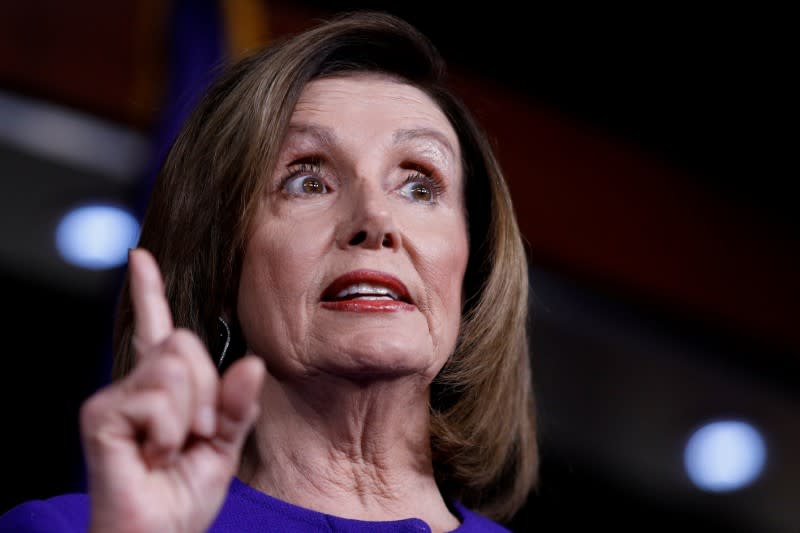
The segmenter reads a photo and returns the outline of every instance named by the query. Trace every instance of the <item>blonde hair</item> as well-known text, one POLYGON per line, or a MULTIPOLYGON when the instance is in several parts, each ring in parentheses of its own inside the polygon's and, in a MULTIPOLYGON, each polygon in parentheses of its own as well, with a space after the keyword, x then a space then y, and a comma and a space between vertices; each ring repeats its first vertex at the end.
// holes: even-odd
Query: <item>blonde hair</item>
MULTIPOLYGON (((228 68, 209 89, 182 129, 161 170, 145 214, 139 246, 152 251, 163 272, 166 294, 177 326, 193 329, 214 353, 219 353, 217 318, 223 309, 234 310, 245 242, 262 187, 264 171, 274 167, 293 109, 305 85, 312 79, 351 72, 377 72, 391 75, 426 92, 441 108, 458 134, 464 161, 466 208, 470 239, 470 257, 465 277, 462 322, 456 349, 431 388, 431 439, 436 479, 445 494, 486 515, 501 521, 510 518, 523 504, 536 479, 538 459, 527 335, 528 285, 526 256, 507 185, 487 139, 464 105, 444 88, 444 62, 429 40, 403 20, 384 13, 351 13, 339 16, 298 35, 280 41, 228 68)), ((127 282, 121 290, 114 335, 114 378, 126 375, 135 364, 132 346, 133 314, 127 282)))

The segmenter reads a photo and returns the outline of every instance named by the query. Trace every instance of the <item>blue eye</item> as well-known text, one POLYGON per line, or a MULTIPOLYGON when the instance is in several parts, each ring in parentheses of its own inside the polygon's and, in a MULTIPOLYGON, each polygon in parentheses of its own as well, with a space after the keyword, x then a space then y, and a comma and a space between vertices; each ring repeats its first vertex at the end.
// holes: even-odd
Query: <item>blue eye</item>
POLYGON ((413 201, 427 203, 434 203, 438 197, 440 192, 440 188, 438 184, 432 177, 422 174, 415 174, 408 177, 399 190, 400 194, 413 201))

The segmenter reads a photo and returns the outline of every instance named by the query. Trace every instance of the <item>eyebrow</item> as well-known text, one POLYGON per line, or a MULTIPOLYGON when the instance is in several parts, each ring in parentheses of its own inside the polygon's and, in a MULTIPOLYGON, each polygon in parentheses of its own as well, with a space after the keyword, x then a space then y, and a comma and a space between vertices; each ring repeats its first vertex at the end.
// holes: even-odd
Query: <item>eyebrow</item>
POLYGON ((328 146, 335 146, 337 143, 337 136, 334 131, 330 128, 323 126, 301 123, 290 123, 288 134, 295 134, 308 135, 316 139, 321 144, 328 146))
POLYGON ((403 129, 395 131, 393 135, 393 140, 395 144, 418 138, 424 138, 435 141, 448 151, 453 158, 455 158, 455 150, 445 135, 439 130, 431 128, 418 128, 414 129, 403 129))
MULTIPOLYGON (((448 139, 441 131, 431 128, 414 128, 412 129, 404 129, 398 130, 393 133, 393 144, 399 144, 411 140, 420 138, 432 140, 442 146, 454 159, 456 152, 448 139)), ((338 143, 338 138, 334 130, 325 126, 302 123, 290 123, 289 128, 289 134, 295 134, 308 135, 314 138, 321 144, 327 146, 336 146, 338 143)))

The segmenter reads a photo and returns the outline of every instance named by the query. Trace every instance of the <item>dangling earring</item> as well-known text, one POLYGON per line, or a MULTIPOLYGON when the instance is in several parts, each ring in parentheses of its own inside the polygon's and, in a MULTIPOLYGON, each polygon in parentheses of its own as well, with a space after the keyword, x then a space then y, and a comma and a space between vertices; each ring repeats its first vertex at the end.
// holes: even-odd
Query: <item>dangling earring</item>
MULTIPOLYGON (((231 332, 229 327, 225 320, 219 315, 218 319, 220 323, 221 323, 225 330, 225 339, 223 347, 217 365, 218 369, 222 368, 223 361, 229 347, 231 340, 231 332)), ((219 334, 222 336, 222 333, 219 334)))

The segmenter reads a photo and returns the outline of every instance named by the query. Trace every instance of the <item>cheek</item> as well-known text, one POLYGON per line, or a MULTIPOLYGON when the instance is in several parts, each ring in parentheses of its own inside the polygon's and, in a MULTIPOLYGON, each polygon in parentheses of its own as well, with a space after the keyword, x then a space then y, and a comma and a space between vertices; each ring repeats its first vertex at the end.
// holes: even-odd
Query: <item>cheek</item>
POLYGON ((306 315, 305 306, 314 296, 309 289, 317 286, 313 278, 321 258, 319 232, 316 239, 311 235, 297 235, 289 225, 275 224, 258 229, 248 243, 242 269, 239 293, 239 312, 242 325, 250 334, 248 341, 260 346, 259 332, 267 332, 276 338, 283 338, 288 334, 290 339, 296 338, 306 315))
POLYGON ((318 264, 325 247, 326 233, 323 228, 299 221, 294 221, 289 217, 282 217, 271 216, 272 220, 258 229, 248 242, 246 260, 248 271, 254 278, 263 280, 266 292, 278 295, 285 293, 292 294, 294 300, 309 287, 308 278, 314 271, 313 266, 318 264))
POLYGON ((443 286, 447 286, 446 302, 448 314, 453 318, 451 322, 457 328, 461 320, 461 313, 463 294, 463 283, 468 257, 468 245, 465 238, 451 245, 449 254, 443 258, 442 263, 446 265, 444 273, 446 279, 442 280, 443 286))
POLYGON ((441 334, 449 338, 455 339, 461 319, 462 294, 463 280, 468 258, 468 245, 465 226, 458 224, 454 224, 450 231, 443 232, 439 238, 430 241, 421 252, 425 254, 427 284, 432 294, 432 306, 436 308, 435 312, 438 316, 435 320, 436 325, 443 330, 441 334))

